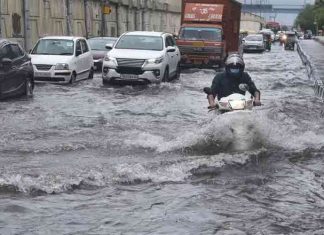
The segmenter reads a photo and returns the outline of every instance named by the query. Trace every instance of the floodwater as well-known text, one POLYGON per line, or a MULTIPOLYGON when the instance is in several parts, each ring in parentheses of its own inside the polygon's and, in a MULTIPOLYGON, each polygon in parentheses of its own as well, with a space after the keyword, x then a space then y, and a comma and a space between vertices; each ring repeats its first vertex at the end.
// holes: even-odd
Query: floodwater
POLYGON ((246 68, 262 93, 263 106, 255 108, 253 112, 218 115, 207 112, 207 100, 201 89, 210 85, 215 73, 211 70, 190 70, 184 72, 179 80, 165 84, 142 87, 115 87, 103 86, 99 74, 92 80, 83 81, 73 86, 60 86, 48 84, 36 85, 34 99, 18 99, 0 102, 0 234, 324 234, 324 114, 323 103, 316 98, 297 52, 285 51, 276 44, 270 53, 256 54, 245 54, 246 68))

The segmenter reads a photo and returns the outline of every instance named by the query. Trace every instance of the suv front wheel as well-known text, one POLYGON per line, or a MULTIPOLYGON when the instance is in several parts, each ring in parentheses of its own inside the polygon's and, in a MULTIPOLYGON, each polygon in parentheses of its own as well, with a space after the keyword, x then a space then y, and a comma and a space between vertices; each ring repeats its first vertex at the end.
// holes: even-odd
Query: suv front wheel
POLYGON ((170 68, 166 67, 162 80, 162 82, 169 82, 169 69, 170 68))
POLYGON ((25 84, 25 94, 27 98, 29 98, 33 96, 34 85, 32 79, 29 77, 27 77, 25 84))

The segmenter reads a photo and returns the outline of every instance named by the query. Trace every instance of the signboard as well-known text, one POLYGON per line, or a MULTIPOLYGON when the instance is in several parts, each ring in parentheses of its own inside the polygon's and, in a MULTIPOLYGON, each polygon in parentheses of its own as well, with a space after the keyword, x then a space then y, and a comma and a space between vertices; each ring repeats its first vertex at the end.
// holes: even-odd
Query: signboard
POLYGON ((103 14, 107 14, 108 15, 112 12, 112 8, 110 6, 106 5, 104 5, 102 9, 103 14))
POLYGON ((189 22, 220 22, 222 21, 224 5, 218 4, 210 4, 190 3, 185 4, 185 8, 184 21, 189 22))

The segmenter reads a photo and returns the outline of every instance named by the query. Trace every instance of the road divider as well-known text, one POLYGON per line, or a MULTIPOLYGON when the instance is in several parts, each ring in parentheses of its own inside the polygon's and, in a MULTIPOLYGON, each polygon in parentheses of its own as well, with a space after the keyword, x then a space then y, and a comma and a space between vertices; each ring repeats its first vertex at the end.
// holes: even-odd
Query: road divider
POLYGON ((299 42, 297 44, 297 50, 300 56, 303 63, 306 67, 308 75, 309 78, 314 81, 314 89, 315 95, 319 97, 323 100, 324 100, 324 85, 322 80, 321 80, 316 72, 315 66, 312 63, 311 59, 303 49, 299 42))

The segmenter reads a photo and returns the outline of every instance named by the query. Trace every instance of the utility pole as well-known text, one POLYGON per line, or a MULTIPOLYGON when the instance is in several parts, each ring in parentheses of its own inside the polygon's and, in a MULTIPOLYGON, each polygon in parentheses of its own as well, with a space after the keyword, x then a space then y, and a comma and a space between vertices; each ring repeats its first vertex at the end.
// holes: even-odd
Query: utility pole
POLYGON ((30 0, 25 0, 23 1, 24 17, 24 42, 25 50, 28 51, 30 50, 32 46, 31 37, 32 36, 31 33, 30 18, 29 1, 30 0))
POLYGON ((108 17, 111 12, 110 3, 110 1, 108 0, 101 0, 101 36, 108 36, 108 30, 106 26, 106 22, 108 22, 108 17))
POLYGON ((66 0, 67 17, 67 33, 69 36, 73 35, 72 22, 72 9, 71 4, 72 4, 71 0, 66 0))
POLYGON ((88 14, 88 0, 85 0, 83 1, 84 5, 83 3, 84 9, 85 25, 85 37, 87 38, 89 37, 89 33, 88 26, 89 25, 88 22, 89 24, 88 17, 89 19, 88 14))

